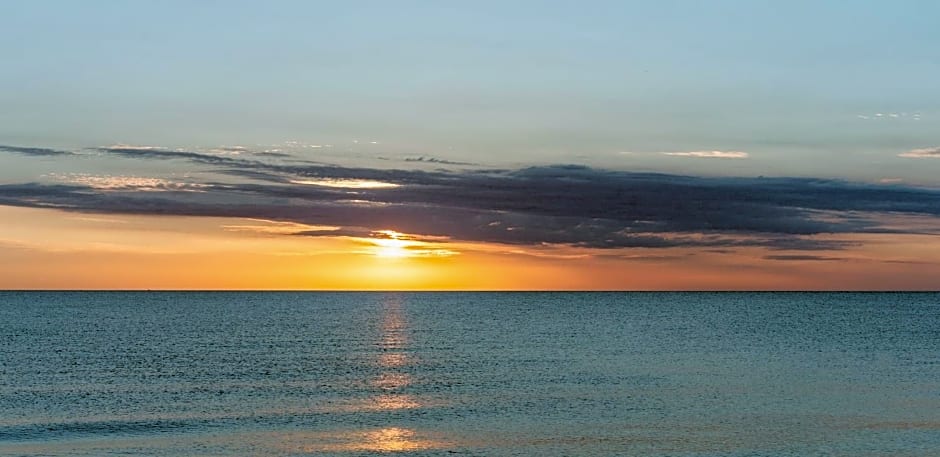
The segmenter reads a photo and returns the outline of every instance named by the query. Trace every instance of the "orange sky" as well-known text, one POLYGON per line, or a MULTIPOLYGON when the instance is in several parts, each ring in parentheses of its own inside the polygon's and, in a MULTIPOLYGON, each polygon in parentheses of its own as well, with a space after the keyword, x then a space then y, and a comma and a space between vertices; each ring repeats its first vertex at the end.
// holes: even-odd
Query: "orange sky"
POLYGON ((0 206, 0 220, 16 222, 0 224, 0 289, 275 289, 330 290, 616 290, 937 289, 938 268, 932 261, 940 257, 940 240, 924 235, 852 235, 860 247, 839 251, 814 251, 810 254, 832 260, 764 259, 767 255, 806 255, 749 248, 720 252, 683 248, 596 250, 549 246, 538 248, 501 245, 439 242, 427 243, 382 239, 292 236, 283 234, 284 224, 242 219, 78 214, 46 209, 29 209, 0 206))

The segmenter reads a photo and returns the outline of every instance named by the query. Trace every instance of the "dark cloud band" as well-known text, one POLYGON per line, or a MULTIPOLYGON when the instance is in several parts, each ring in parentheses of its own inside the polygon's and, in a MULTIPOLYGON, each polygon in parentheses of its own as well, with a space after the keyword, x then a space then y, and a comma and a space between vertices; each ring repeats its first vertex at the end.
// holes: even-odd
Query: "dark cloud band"
MULTIPOLYGON (((414 234, 449 237, 458 240, 526 245, 559 244, 598 248, 702 246, 710 248, 760 246, 782 250, 840 249, 848 245, 844 241, 819 239, 818 234, 906 233, 903 229, 886 227, 881 221, 890 214, 900 213, 940 217, 940 191, 912 187, 873 185, 834 180, 798 178, 714 178, 595 169, 576 165, 543 166, 512 170, 429 171, 342 167, 322 164, 287 164, 193 152, 118 147, 98 148, 98 152, 145 160, 184 160, 218 172, 246 179, 239 183, 199 182, 199 192, 144 192, 131 189, 99 189, 77 185, 21 184, 0 186, 0 204, 107 213, 245 217, 342 227, 338 232, 295 233, 310 236, 367 233, 371 230, 389 229, 414 234), (332 183, 359 180, 390 184, 380 188, 295 184, 319 181, 332 183)), ((0 149, 10 152, 22 152, 9 146, 0 149)))

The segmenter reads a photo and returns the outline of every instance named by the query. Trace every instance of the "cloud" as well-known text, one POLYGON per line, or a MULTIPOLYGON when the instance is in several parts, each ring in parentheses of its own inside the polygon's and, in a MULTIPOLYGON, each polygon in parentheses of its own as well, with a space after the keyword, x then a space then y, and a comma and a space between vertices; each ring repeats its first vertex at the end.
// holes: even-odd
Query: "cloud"
MULTIPOLYGON (((116 155, 134 159, 185 160, 202 164, 232 167, 231 172, 237 175, 244 174, 248 172, 261 172, 261 170, 277 171, 281 166, 263 160, 268 157, 276 158, 287 157, 293 157, 293 155, 284 153, 268 151, 256 152, 251 154, 255 158, 249 158, 239 154, 216 154, 182 150, 172 150, 160 147, 118 145, 114 146, 90 148, 90 150, 100 153, 116 155)), ((303 159, 303 163, 332 166, 303 159)), ((294 170, 288 167, 288 171, 294 170)))
POLYGON ((878 112, 879 113, 865 114, 859 114, 855 116, 859 119, 868 120, 906 120, 921 121, 921 113, 895 112, 886 112, 888 113, 878 112))
POLYGON ((196 173, 199 193, 172 186, 161 186, 161 192, 146 191, 154 182, 131 181, 114 188, 110 181, 80 180, 52 184, 28 183, 0 185, 0 205, 52 208, 84 213, 207 216, 249 218, 283 223, 278 232, 298 236, 366 236, 381 229, 413 234, 428 240, 443 237, 453 241, 483 242, 532 247, 562 245, 598 249, 637 247, 660 248, 684 246, 720 249, 755 246, 781 251, 841 250, 854 244, 836 237, 840 234, 877 233, 915 233, 915 228, 887 221, 899 213, 929 218, 940 218, 940 192, 930 189, 808 178, 715 178, 607 170, 575 165, 555 165, 516 169, 433 171, 342 167, 330 165, 273 163, 241 157, 219 156, 186 151, 113 147, 96 150, 139 160, 181 160, 198 169, 240 177, 235 181, 217 182, 205 178, 213 173, 196 173), (384 183, 380 186, 331 186, 302 184, 307 183, 384 183), (304 226, 337 227, 336 231, 308 230, 304 226))
POLYGON ((844 261, 848 259, 841 257, 824 256, 795 254, 796 255, 767 255, 762 258, 767 260, 788 261, 844 261))
POLYGON ((244 232, 249 232, 263 234, 290 235, 305 232, 334 232, 340 230, 342 227, 328 226, 314 226, 292 222, 284 222, 249 219, 251 223, 226 225, 222 228, 227 231, 244 232))
POLYGON ((159 178, 132 176, 104 175, 93 175, 81 173, 72 173, 64 174, 54 173, 47 176, 53 179, 60 181, 84 185, 92 189, 107 190, 162 191, 198 191, 206 185, 200 184, 176 182, 165 179, 159 178))
POLYGON ((795 254, 786 254, 784 255, 766 255, 762 257, 766 260, 783 261, 799 261, 822 262, 876 262, 890 264, 925 265, 935 265, 937 263, 918 260, 902 259, 880 259, 853 257, 823 256, 819 255, 795 254))
POLYGON ((73 153, 68 151, 56 149, 37 147, 25 147, 4 145, 0 145, 0 151, 20 154, 34 156, 53 156, 72 155, 73 153))
POLYGON ((116 145, 114 146, 91 148, 91 150, 98 152, 122 156, 134 159, 148 158, 157 159, 182 159, 212 165, 249 165, 253 162, 247 159, 243 159, 230 156, 225 156, 178 150, 171 150, 159 147, 147 146, 116 145))
POLYGON ((398 184, 371 180, 353 179, 327 178, 322 178, 318 179, 306 179, 290 180, 289 182, 294 184, 311 185, 336 188, 359 189, 390 188, 398 187, 398 184))
POLYGON ((902 153, 898 154, 899 157, 910 158, 940 158, 940 146, 933 147, 925 148, 915 149, 902 153))
POLYGON ((474 163, 447 160, 433 157, 423 156, 419 156, 415 157, 408 157, 404 158, 404 162, 418 162, 439 164, 450 165, 459 165, 466 166, 479 165, 474 163))
POLYGON ((662 155, 676 156, 683 157, 704 158, 733 159, 745 159, 749 157, 749 153, 738 151, 720 151, 717 150, 713 151, 700 151, 678 152, 663 152, 662 155))
POLYGON ((291 154, 273 151, 261 151, 259 152, 253 152, 254 155, 265 157, 273 157, 282 158, 295 157, 291 154))
MULTIPOLYGON (((268 150, 256 151, 244 146, 221 146, 203 151, 213 155, 218 155, 239 156, 245 154, 249 154, 255 156, 277 158, 291 158, 296 157, 292 154, 277 150, 268 150)), ((147 148, 150 149, 161 149, 165 150, 165 148, 147 148)))
POLYGON ((250 152, 247 148, 240 146, 221 146, 223 147, 210 148, 207 152, 218 155, 239 155, 250 152))
POLYGON ((155 150, 162 150, 167 149, 161 146, 143 145, 133 145, 120 143, 104 148, 107 149, 113 149, 136 150, 146 151, 155 150))

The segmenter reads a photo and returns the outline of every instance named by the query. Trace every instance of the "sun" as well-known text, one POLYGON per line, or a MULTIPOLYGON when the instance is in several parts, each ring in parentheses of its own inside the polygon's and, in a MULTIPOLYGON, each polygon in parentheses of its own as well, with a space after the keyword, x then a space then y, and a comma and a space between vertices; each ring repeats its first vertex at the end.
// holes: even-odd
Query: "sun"
POLYGON ((403 258, 411 256, 406 248, 408 245, 407 241, 398 239, 379 239, 373 241, 376 246, 374 253, 377 257, 388 258, 403 258))
POLYGON ((370 240, 375 247, 373 254, 378 257, 385 258, 404 258, 411 257, 413 254, 409 248, 415 244, 412 240, 403 239, 404 234, 390 230, 384 230, 377 233, 383 236, 383 238, 374 238, 370 240))
MULTIPOLYGON (((369 238, 358 239, 370 247, 364 252, 375 257, 387 259, 426 258, 444 258, 459 255, 457 251, 450 249, 438 242, 427 241, 412 235, 390 230, 380 230, 372 232, 369 238)), ((440 239, 445 237, 436 237, 440 239)))

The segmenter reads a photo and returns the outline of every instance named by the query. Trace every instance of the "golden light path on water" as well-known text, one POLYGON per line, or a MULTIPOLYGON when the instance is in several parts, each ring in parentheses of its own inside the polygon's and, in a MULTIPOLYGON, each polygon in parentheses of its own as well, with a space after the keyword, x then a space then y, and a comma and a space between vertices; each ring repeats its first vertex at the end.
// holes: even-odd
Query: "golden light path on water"
POLYGON ((410 429, 394 427, 389 427, 367 432, 352 436, 359 439, 349 443, 322 447, 315 450, 328 451, 352 451, 356 450, 367 451, 377 451, 388 452, 422 450, 440 448, 445 443, 419 437, 415 431, 410 429))
MULTIPOLYGON (((369 385, 384 391, 371 397, 357 409, 368 411, 389 411, 421 408, 427 406, 414 396, 400 391, 411 385, 413 380, 411 375, 400 370, 404 367, 417 362, 409 351, 408 323, 404 315, 400 297, 389 296, 383 305, 379 336, 374 345, 380 352, 375 359, 382 372, 368 381, 369 385)), ((294 452, 314 453, 323 452, 396 452, 438 449, 453 446, 453 443, 436 434, 422 433, 415 429, 389 424, 389 426, 368 430, 300 433, 282 436, 282 448, 294 452)))
POLYGON ((300 452, 314 455, 326 452, 398 452, 439 449, 451 447, 455 444, 446 440, 435 434, 422 433, 412 429, 399 427, 384 427, 379 429, 351 432, 321 432, 284 434, 280 436, 282 450, 293 453, 300 452))

